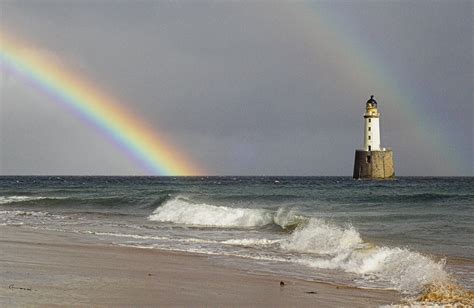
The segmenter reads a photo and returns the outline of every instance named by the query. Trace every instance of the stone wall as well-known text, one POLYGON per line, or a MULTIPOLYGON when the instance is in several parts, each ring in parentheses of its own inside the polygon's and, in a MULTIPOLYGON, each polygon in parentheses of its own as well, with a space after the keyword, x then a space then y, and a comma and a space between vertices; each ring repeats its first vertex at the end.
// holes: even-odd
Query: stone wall
POLYGON ((368 179, 381 179, 392 178, 395 176, 393 158, 393 153, 391 150, 379 151, 372 151, 356 150, 355 155, 355 159, 353 177, 359 179, 357 178, 368 179))

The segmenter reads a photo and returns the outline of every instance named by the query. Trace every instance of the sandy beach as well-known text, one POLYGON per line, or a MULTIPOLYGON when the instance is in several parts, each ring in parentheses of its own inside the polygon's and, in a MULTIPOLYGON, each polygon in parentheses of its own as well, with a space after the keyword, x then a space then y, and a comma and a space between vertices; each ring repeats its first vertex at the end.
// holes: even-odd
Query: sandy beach
POLYGON ((306 281, 284 277, 245 272, 215 264, 212 258, 203 255, 179 253, 152 249, 142 249, 104 245, 91 242, 79 234, 29 229, 24 227, 0 226, 0 306, 51 306, 56 305, 139 306, 150 305, 173 306, 273 306, 368 307, 400 302, 400 296, 397 292, 359 289, 306 281), (280 286, 280 281, 284 281, 284 286, 280 286))

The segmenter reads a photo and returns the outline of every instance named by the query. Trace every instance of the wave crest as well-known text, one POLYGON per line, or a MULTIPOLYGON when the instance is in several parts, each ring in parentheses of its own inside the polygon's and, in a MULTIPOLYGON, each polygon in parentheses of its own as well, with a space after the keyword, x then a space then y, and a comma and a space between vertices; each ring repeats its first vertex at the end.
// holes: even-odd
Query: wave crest
POLYGON ((281 248, 285 250, 314 254, 314 256, 304 258, 299 262, 312 267, 330 269, 337 269, 361 275, 367 279, 386 281, 391 283, 395 288, 403 293, 414 294, 421 292, 424 286, 438 281, 449 281, 450 277, 444 269, 445 265, 444 260, 437 262, 429 257, 405 248, 379 246, 363 241, 358 231, 351 226, 344 228, 332 225, 318 219, 311 219, 308 224, 296 230, 287 241, 281 242, 281 248))
POLYGON ((148 218, 149 220, 163 222, 170 222, 174 223, 198 226, 221 227, 239 228, 260 227, 273 223, 273 215, 271 211, 260 209, 256 209, 234 208, 222 206, 216 206, 203 203, 194 203, 184 198, 176 198, 166 202, 166 203, 156 209, 148 218))
POLYGON ((184 198, 175 198, 158 207, 148 218, 153 221, 168 222, 195 226, 237 228, 261 227, 274 224, 292 233, 286 235, 282 233, 279 240, 255 239, 233 239, 219 243, 226 244, 248 246, 271 246, 285 253, 300 253, 300 256, 289 258, 290 262, 294 262, 315 268, 334 269, 356 274, 364 280, 377 281, 388 283, 400 292, 413 295, 422 292, 424 286, 441 281, 449 281, 450 277, 445 270, 445 264, 443 260, 438 262, 429 257, 406 248, 380 246, 364 241, 360 233, 352 226, 340 227, 329 223, 321 219, 305 217, 285 208, 280 208, 276 213, 269 210, 259 209, 234 208, 193 202, 184 198))
POLYGON ((313 218, 306 224, 296 229, 293 233, 288 241, 282 244, 282 248, 289 250, 306 253, 327 254, 337 254, 342 253, 363 247, 363 242, 358 232, 354 228, 350 227, 346 229, 339 228, 326 223, 319 219, 313 218))
POLYGON ((31 196, 0 196, 0 205, 3 204, 26 202, 40 200, 50 199, 54 200, 55 199, 63 199, 59 197, 51 197, 31 196))

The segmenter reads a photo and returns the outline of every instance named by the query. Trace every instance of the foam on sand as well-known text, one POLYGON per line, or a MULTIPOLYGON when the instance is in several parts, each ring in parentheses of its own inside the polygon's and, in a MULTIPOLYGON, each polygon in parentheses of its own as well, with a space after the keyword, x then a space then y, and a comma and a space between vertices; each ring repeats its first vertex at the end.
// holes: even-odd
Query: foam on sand
POLYGON ((282 233, 281 238, 277 240, 261 239, 233 239, 221 242, 219 244, 250 246, 271 247, 280 251, 285 262, 292 262, 315 268, 340 270, 358 275, 361 281, 374 282, 381 286, 388 286, 410 296, 420 296, 428 285, 451 283, 451 278, 445 269, 445 260, 436 261, 431 257, 406 248, 390 247, 374 244, 363 240, 361 234, 352 226, 341 227, 327 222, 321 219, 300 216, 282 207, 277 212, 261 209, 232 208, 201 203, 196 203, 184 198, 175 198, 158 207, 148 219, 154 221, 219 228, 237 228, 260 227, 274 224, 292 232, 288 234, 282 233))

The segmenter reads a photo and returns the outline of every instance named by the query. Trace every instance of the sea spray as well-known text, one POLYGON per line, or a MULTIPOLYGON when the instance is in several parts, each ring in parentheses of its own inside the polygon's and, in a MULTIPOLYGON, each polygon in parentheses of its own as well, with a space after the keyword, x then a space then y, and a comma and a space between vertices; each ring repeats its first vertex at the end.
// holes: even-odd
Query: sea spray
POLYGON ((381 281, 387 283, 404 294, 419 294, 424 286, 440 281, 449 281, 449 276, 444 268, 445 264, 443 260, 437 262, 431 258, 406 248, 380 246, 364 241, 357 230, 352 226, 341 227, 327 222, 322 219, 305 217, 293 211, 283 207, 275 211, 259 209, 234 208, 193 202, 185 198, 179 197, 168 201, 157 209, 148 218, 153 221, 219 228, 234 228, 263 227, 273 223, 284 229, 291 228, 295 229, 289 234, 282 233, 280 240, 259 239, 255 241, 243 239, 228 240, 220 244, 255 245, 265 246, 270 245, 284 253, 294 253, 288 261, 315 268, 338 270, 356 274, 363 279, 374 281, 381 281))
POLYGON ((309 222, 308 218, 297 214, 296 212, 285 207, 282 207, 275 212, 263 209, 258 209, 238 208, 212 205, 204 203, 196 203, 184 197, 177 197, 167 201, 162 205, 157 207, 155 211, 148 217, 150 221, 167 222, 204 227, 222 227, 233 228, 262 227, 273 223, 285 230, 291 231, 299 226, 309 222))
POLYGON ((362 247, 363 242, 360 237, 360 235, 354 228, 341 229, 326 223, 319 219, 313 218, 306 224, 301 226, 294 231, 288 241, 282 243, 282 248, 288 250, 306 253, 327 254, 333 254, 335 255, 349 251, 353 251, 356 247, 362 247))
POLYGON ((176 177, 0 177, 0 212, 0 225, 13 226, 18 229, 55 230, 87 237, 92 242, 202 253, 219 256, 223 263, 240 268, 357 287, 370 288, 399 289, 416 300, 423 294, 428 301, 441 297, 456 297, 456 291, 444 296, 440 285, 448 285, 450 276, 468 290, 474 290, 473 269, 474 246, 472 242, 474 210, 474 178, 420 178, 400 177, 395 181, 354 181, 348 177, 176 177), (183 205, 190 210, 197 210, 194 214, 178 206, 177 211, 182 213, 182 217, 172 217, 173 207, 161 214, 170 218, 166 223, 148 218, 154 216, 154 211, 173 202, 177 196, 187 196, 181 200, 198 207, 183 205), (244 213, 246 223, 242 223, 234 213, 244 213), (448 258, 446 267, 441 259, 444 255, 448 258), (211 210, 198 205, 206 203, 211 210), (223 218, 213 213, 224 213, 223 218), (200 221, 206 226, 196 225, 200 221), (376 243, 369 242, 376 238, 376 243))
POLYGON ((306 224, 309 220, 308 218, 298 214, 293 210, 286 207, 280 207, 274 215, 273 219, 273 223, 279 226, 284 230, 289 231, 293 231, 297 228, 306 224))
POLYGON ((311 267, 330 269, 338 269, 358 274, 369 279, 387 281, 396 289, 405 294, 415 294, 420 292, 424 286, 438 281, 449 281, 448 275, 444 268, 445 264, 443 260, 437 262, 429 257, 405 248, 378 246, 363 241, 358 231, 351 226, 343 228, 327 223, 319 219, 312 219, 308 224, 298 229, 290 236, 288 240, 281 243, 281 249, 313 254, 315 256, 301 258, 298 262, 311 267))
POLYGON ((187 199, 180 197, 168 201, 164 204, 156 209, 153 214, 149 216, 149 220, 161 222, 170 222, 180 224, 199 226, 218 227, 239 228, 260 227, 273 223, 273 212, 262 209, 256 209, 234 208, 222 206, 215 206, 203 203, 194 203, 187 199))

